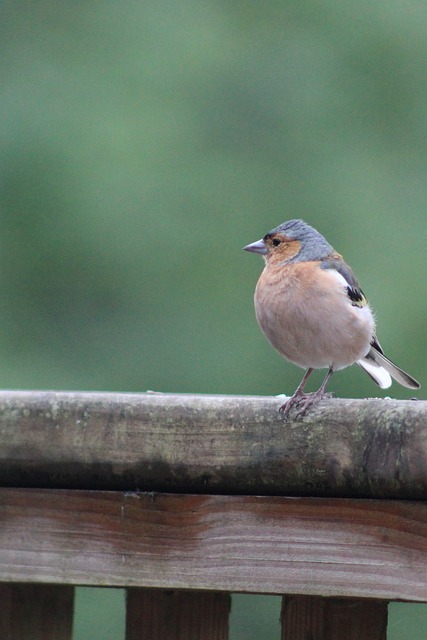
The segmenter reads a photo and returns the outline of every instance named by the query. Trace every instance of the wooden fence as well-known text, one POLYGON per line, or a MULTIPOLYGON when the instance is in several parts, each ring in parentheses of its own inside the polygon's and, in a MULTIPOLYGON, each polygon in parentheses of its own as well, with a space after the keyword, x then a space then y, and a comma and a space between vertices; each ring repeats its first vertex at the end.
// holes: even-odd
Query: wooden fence
POLYGON ((40 392, 0 392, 0 638, 10 640, 70 640, 72 636, 73 592, 74 585, 110 586, 127 588, 126 640, 227 640, 231 592, 282 594, 282 640, 385 640, 389 600, 427 602, 427 488, 427 402, 382 400, 328 400, 303 419, 284 423, 277 411, 280 399, 259 397, 40 392))

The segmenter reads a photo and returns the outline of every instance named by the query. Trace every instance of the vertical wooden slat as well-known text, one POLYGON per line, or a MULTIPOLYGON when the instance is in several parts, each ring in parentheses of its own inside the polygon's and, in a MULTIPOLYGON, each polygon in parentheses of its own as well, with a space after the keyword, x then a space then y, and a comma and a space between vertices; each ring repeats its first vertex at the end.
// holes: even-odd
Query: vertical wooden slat
POLYGON ((0 583, 0 639, 5 640, 71 640, 72 636, 73 607, 74 597, 74 587, 68 586, 29 584, 10 584, 0 583))
POLYGON ((311 596, 284 596, 282 602, 281 620, 282 626, 282 640, 343 640, 386 640, 387 630, 387 601, 372 600, 366 599, 326 598, 311 596))
POLYGON ((231 600, 230 594, 218 592, 196 591, 169 591, 150 589, 131 588, 127 590, 126 640, 228 640, 228 622, 231 600))

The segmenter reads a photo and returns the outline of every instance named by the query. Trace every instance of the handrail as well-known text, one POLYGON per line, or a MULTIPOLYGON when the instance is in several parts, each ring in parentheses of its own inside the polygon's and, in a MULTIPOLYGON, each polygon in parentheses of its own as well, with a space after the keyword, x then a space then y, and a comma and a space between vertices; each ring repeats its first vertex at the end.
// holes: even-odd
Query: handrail
POLYGON ((89 392, 18 391, 0 391, 0 485, 6 487, 34 487, 211 493, 368 498, 392 498, 425 500, 427 496, 427 402, 384 399, 327 399, 303 418, 284 421, 277 410, 282 400, 272 397, 226 396, 149 393, 135 394, 89 392))

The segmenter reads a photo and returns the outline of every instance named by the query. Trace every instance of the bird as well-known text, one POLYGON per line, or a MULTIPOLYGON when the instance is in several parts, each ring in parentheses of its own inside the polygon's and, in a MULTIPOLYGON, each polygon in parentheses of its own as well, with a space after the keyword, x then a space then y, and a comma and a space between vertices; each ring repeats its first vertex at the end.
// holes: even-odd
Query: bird
POLYGON ((292 396, 279 409, 286 421, 294 407, 298 410, 297 417, 302 416, 326 395, 326 387, 334 372, 356 363, 383 389, 392 385, 392 378, 408 389, 420 389, 420 383, 386 357, 376 336, 374 315, 354 273, 342 257, 317 230, 299 218, 284 222, 270 231, 261 239, 245 246, 244 250, 259 254, 264 258, 265 266, 257 283, 254 296, 255 314, 260 328, 275 349, 290 362, 306 370, 300 383, 292 396), (306 384, 314 369, 326 369, 327 373, 319 389, 311 393, 304 393, 306 384))

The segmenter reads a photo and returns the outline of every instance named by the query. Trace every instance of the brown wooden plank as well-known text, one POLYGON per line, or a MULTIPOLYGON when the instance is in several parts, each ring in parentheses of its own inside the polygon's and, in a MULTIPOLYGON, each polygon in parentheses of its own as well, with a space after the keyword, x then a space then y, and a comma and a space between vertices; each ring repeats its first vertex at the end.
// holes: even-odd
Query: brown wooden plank
POLYGON ((399 401, 379 399, 363 400, 326 400, 301 420, 284 422, 278 411, 283 398, 146 394, 127 394, 1 391, 0 396, 0 485, 33 487, 179 491, 183 493, 218 493, 427 499, 427 402, 399 401))
POLYGON ((74 588, 69 586, 59 585, 10 584, 0 584, 0 638, 6 640, 71 640, 72 632, 74 588))
POLYGON ((126 640, 189 640, 193 639, 202 640, 228 640, 228 623, 231 601, 231 595, 224 593, 201 591, 167 591, 156 589, 139 589, 131 588, 127 590, 126 640))
POLYGON ((216 496, 44 490, 0 489, 0 581, 25 581, 96 585, 156 587, 175 589, 191 588, 235 592, 305 594, 427 601, 427 504, 418 502, 241 496, 216 496))
POLYGON ((325 598, 309 596, 283 596, 282 603, 281 621, 282 625, 282 640, 387 640, 387 602, 376 600, 341 598, 325 598))

